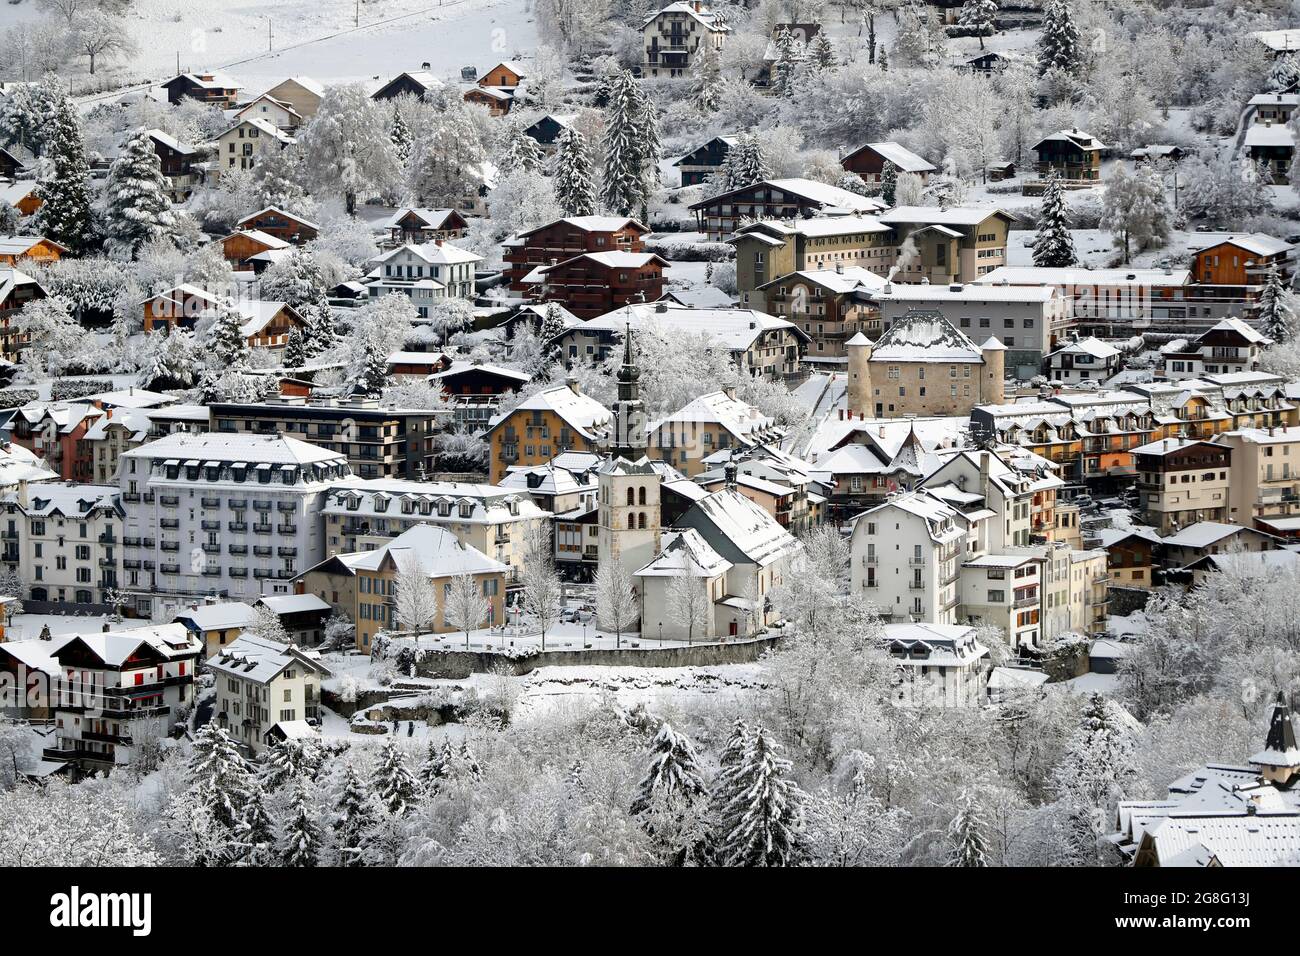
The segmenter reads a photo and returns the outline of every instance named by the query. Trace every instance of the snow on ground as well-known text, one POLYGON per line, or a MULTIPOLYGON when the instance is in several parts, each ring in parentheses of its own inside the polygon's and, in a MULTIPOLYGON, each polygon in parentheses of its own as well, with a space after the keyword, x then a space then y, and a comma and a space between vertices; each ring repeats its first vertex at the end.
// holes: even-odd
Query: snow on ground
MULTIPOLYGON (((543 650, 542 636, 528 629, 481 629, 470 632, 468 641, 464 633, 426 634, 417 638, 389 637, 389 646, 395 649, 407 646, 424 650, 432 650, 511 653, 519 655, 543 650)), ((659 639, 654 634, 625 633, 621 636, 597 630, 593 624, 557 623, 548 628, 544 643, 545 651, 613 650, 620 648, 684 648, 691 645, 714 642, 659 639)))
MULTIPOLYGON (((44 627, 48 624, 52 636, 77 633, 99 633, 108 619, 107 615, 79 614, 18 614, 13 616, 6 629, 5 639, 12 641, 38 638, 44 627)), ((113 630, 117 631, 152 625, 148 620, 126 618, 111 625, 113 630)))

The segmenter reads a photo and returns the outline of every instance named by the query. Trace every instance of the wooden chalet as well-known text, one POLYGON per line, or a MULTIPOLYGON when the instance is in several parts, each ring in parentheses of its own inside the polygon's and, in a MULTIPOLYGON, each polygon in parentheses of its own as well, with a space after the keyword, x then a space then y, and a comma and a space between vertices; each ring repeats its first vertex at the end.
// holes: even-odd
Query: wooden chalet
POLYGON ((554 265, 578 255, 612 251, 638 253, 644 251, 644 238, 650 231, 647 226, 629 217, 595 215, 578 217, 567 217, 519 234, 506 241, 504 256, 511 291, 529 292, 537 283, 526 281, 534 271, 541 267, 554 265))

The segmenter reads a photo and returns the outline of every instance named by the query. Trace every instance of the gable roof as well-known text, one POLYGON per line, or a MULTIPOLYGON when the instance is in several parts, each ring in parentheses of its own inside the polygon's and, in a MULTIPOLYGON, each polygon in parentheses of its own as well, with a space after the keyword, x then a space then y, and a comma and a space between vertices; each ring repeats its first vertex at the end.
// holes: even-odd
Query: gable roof
POLYGON ((489 431, 494 430, 517 411, 551 411, 588 441, 597 441, 607 433, 613 416, 611 411, 594 399, 576 390, 566 382, 540 390, 528 397, 510 412, 496 416, 492 421, 489 431))
POLYGON ((868 149, 874 152, 903 172, 918 173, 935 171, 936 167, 916 154, 895 142, 890 141, 866 143, 846 156, 845 161, 868 149))
POLYGON ((983 362, 982 350, 938 310, 911 309, 897 319, 882 333, 871 352, 870 361, 919 362, 983 362))
POLYGON ((879 199, 864 196, 825 183, 803 178, 784 178, 759 181, 694 203, 689 208, 693 210, 707 207, 742 192, 758 187, 763 187, 791 195, 823 208, 842 209, 848 212, 876 212, 888 207, 879 199))

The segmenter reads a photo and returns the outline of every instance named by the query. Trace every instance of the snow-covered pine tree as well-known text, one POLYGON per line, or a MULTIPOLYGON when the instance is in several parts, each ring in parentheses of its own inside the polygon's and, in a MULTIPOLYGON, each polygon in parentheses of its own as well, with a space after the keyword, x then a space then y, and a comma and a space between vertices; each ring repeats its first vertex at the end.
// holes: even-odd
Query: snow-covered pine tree
POLYGON ((374 775, 375 788, 378 799, 389 812, 400 816, 418 801, 420 789, 419 783, 408 767, 405 753, 399 748, 395 739, 391 736, 386 739, 381 751, 380 761, 374 775))
POLYGON ((271 866, 275 864, 276 833, 274 823, 266 807, 265 792, 260 784, 253 781, 236 825, 233 838, 235 861, 242 866, 271 866))
POLYGON ((214 369, 218 371, 247 368, 250 351, 247 339, 243 331, 244 317, 231 306, 223 305, 218 307, 218 312, 207 338, 207 349, 214 369))
POLYGON ((1264 286, 1259 296, 1258 313, 1258 321, 1261 331, 1276 343, 1290 342, 1296 333, 1296 316, 1292 306, 1291 297, 1284 287, 1276 265, 1270 265, 1264 286))
POLYGON ((985 49, 984 38, 992 35, 995 31, 995 21, 998 10, 997 0, 965 0, 959 13, 958 23, 972 31, 974 35, 978 37, 981 50, 985 49))
POLYGON ((283 357, 284 368, 291 369, 301 368, 308 360, 304 338, 301 330, 296 326, 290 329, 283 357))
POLYGON ((771 86, 779 96, 790 96, 795 90, 795 77, 806 56, 804 45, 786 25, 780 25, 774 38, 775 48, 775 59, 771 68, 771 86))
POLYGON ((389 383, 389 353, 382 348, 382 342, 373 336, 365 340, 358 361, 349 376, 350 389, 353 394, 372 397, 381 395, 389 383))
POLYGON ((882 164, 882 168, 880 176, 881 188, 881 199, 888 205, 892 207, 895 203, 898 180, 898 167, 886 159, 882 164))
POLYGON ((374 822, 377 809, 372 792, 350 761, 344 764, 342 790, 335 806, 334 823, 334 841, 339 865, 356 866, 361 864, 365 835, 374 822))
POLYGON ((743 718, 737 717, 733 722, 732 731, 724 745, 719 757, 720 772, 724 772, 728 769, 739 765, 743 758, 751 732, 747 723, 743 718))
POLYGON ((752 134, 742 134, 728 152, 725 165, 726 191, 737 189, 769 178, 771 174, 763 149, 756 136, 752 134))
POLYGON ((603 200, 609 210, 620 215, 644 215, 649 198, 652 177, 657 176, 658 144, 657 124, 653 120, 653 107, 640 90, 631 72, 624 70, 611 80, 604 141, 603 200))
POLYGON ((16 84, 0 101, 0 141, 6 146, 17 143, 31 150, 37 156, 43 155, 46 142, 51 131, 49 121, 63 95, 64 85, 54 73, 48 73, 38 83, 26 84, 16 84))
POLYGON ((302 778, 314 780, 321 770, 324 756, 318 744, 313 739, 301 740, 285 740, 268 749, 264 754, 260 776, 262 785, 269 791, 274 791, 287 784, 302 778))
POLYGON ((279 851, 281 864, 290 867, 314 867, 319 863, 323 840, 321 828, 316 820, 305 785, 300 782, 295 790, 288 809, 287 818, 280 840, 279 851))
POLYGON ((40 179, 35 193, 42 203, 37 216, 42 234, 76 252, 84 251, 93 237, 89 169, 80 121, 75 105, 68 95, 59 98, 52 117, 48 121, 49 129, 40 179))
POLYGON ((725 83, 723 77, 719 50, 710 43, 702 43, 693 59, 690 93, 691 102, 700 113, 707 115, 718 112, 725 83))
POLYGON ((324 296, 304 306, 303 315, 305 323, 304 344, 308 358, 327 353, 338 344, 339 337, 335 323, 333 309, 324 296))
POLYGON ((778 746, 760 725, 749 738, 740 762, 723 773, 728 799, 720 811, 718 850, 723 866, 784 866, 797 864, 799 856, 799 839, 803 816, 804 793, 790 776, 791 763, 778 755, 778 746))
POLYGON ((1083 53, 1080 35, 1074 20, 1071 0, 1047 0, 1044 6, 1043 30, 1039 40, 1038 59, 1039 74, 1044 75, 1054 69, 1073 74, 1080 68, 1083 53))
POLYGON ((1273 61, 1269 76, 1269 86, 1272 91, 1284 93, 1293 91, 1300 82, 1300 58, 1294 53, 1284 53, 1273 61))
POLYGON ((450 777, 454 771, 455 755, 447 738, 443 739, 441 745, 436 744, 431 738, 427 746, 426 756, 419 769, 418 778, 428 794, 438 793, 444 780, 450 777))
POLYGON ((1068 223, 1068 209, 1058 175, 1054 169, 1049 174, 1044 191, 1037 232, 1033 245, 1033 261, 1035 266, 1058 268, 1069 267, 1077 264, 1077 256, 1068 223))
POLYGON ((562 131, 560 135, 553 184, 556 201, 567 216, 586 216, 596 212, 597 197, 590 157, 585 139, 578 130, 570 128, 562 131))
POLYGON ((1084 705, 1076 731, 1066 742, 1063 754, 1052 774, 1052 784, 1064 822, 1066 838, 1065 858, 1080 865, 1095 865, 1098 861, 1098 842, 1112 819, 1115 806, 1138 778, 1133 718, 1118 704, 1094 693, 1084 705))
POLYGON ((978 803, 974 795, 969 790, 964 790, 960 795, 956 813, 950 823, 948 831, 950 846, 948 865, 955 867, 987 867, 989 863, 987 854, 986 825, 981 815, 978 803))
POLYGON ((213 823, 228 831, 234 831, 251 785, 251 777, 247 763, 226 731, 215 721, 209 721, 195 735, 193 748, 188 766, 188 777, 193 798, 206 807, 213 823))
POLYGON ((458 772, 465 774, 467 778, 473 781, 477 781, 481 779, 482 772, 476 756, 470 747, 467 740, 463 739, 457 755, 458 772))
POLYGON ((515 127, 497 163, 499 172, 503 175, 519 171, 526 171, 532 173, 541 173, 545 158, 539 143, 521 128, 515 127))
POLYGON ((677 733, 665 720, 651 744, 651 759, 647 773, 640 783, 631 807, 632 814, 643 814, 658 801, 673 799, 694 800, 704 795, 706 790, 694 745, 686 735, 677 733))
POLYGON ((405 167, 410 159, 413 146, 413 136, 409 127, 403 117, 400 109, 395 106, 389 132, 390 139, 392 143, 394 156, 401 167, 405 167))
POLYGON ((809 59, 817 68, 823 71, 829 71, 835 69, 838 65, 833 44, 828 35, 824 32, 819 31, 808 46, 809 59))
POLYGON ((143 245, 171 234, 177 224, 167 193, 167 182, 162 173, 160 160, 146 131, 140 128, 128 138, 119 156, 110 167, 105 184, 105 220, 108 250, 117 256, 134 259, 143 245))
POLYGON ((835 184, 838 188, 864 196, 872 195, 870 188, 866 183, 858 174, 846 170, 837 180, 835 184))

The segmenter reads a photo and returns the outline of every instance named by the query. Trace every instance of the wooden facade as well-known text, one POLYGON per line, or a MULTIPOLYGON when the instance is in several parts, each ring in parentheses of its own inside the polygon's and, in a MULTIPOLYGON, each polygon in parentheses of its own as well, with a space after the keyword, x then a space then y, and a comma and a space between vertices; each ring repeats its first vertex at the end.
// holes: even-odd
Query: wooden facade
POLYGON ((317 237, 318 231, 316 225, 275 207, 269 207, 239 221, 237 227, 241 230, 256 230, 296 245, 303 245, 317 237))
POLYGON ((584 254, 544 269, 543 301, 558 301, 579 318, 588 319, 603 315, 621 306, 633 303, 655 301, 663 295, 663 270, 669 264, 657 255, 647 253, 627 254, 636 261, 606 261, 601 254, 584 254))
POLYGON ((680 185, 684 187, 702 184, 706 179, 724 166, 731 148, 736 142, 735 137, 717 136, 685 155, 674 164, 680 171, 680 185))
POLYGON ((650 230, 635 219, 624 219, 620 223, 616 217, 567 217, 520 234, 516 243, 505 246, 504 259, 511 290, 518 292, 530 291, 530 287, 523 282, 524 278, 537 267, 557 264, 582 254, 614 251, 636 253, 644 251, 644 238, 650 230))

